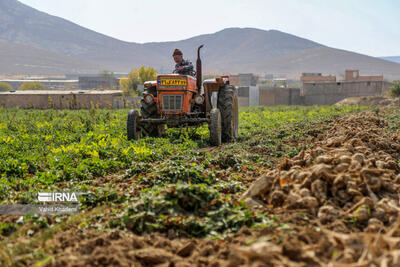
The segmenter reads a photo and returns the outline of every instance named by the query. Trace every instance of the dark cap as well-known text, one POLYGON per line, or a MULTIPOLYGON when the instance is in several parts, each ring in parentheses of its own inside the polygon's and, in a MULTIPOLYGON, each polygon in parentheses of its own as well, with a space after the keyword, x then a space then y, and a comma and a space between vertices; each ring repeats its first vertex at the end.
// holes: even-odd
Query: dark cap
POLYGON ((183 55, 181 51, 182 50, 180 50, 177 48, 176 48, 173 53, 173 56, 178 55, 183 55))

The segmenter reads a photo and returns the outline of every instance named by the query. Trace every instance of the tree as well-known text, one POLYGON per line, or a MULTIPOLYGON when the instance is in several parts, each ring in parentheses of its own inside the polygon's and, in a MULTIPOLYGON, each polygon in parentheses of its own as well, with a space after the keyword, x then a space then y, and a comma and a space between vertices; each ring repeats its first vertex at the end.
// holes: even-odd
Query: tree
POLYGON ((46 87, 40 82, 25 82, 17 89, 20 90, 46 90, 46 87))
POLYGON ((394 97, 400 97, 400 82, 398 79, 397 81, 393 81, 393 84, 390 89, 390 95, 394 97))
POLYGON ((120 84, 123 91, 125 95, 138 95, 138 85, 143 83, 147 81, 156 80, 157 78, 157 71, 152 67, 148 67, 142 66, 139 70, 135 69, 132 69, 130 73, 129 73, 127 77, 125 76, 120 79, 120 84))
POLYGON ((139 79, 142 84, 147 81, 157 80, 157 72, 153 67, 149 67, 147 68, 144 66, 142 66, 139 70, 139 79))
POLYGON ((140 81, 139 80, 139 71, 136 69, 132 69, 128 74, 127 78, 126 76, 121 77, 120 81, 120 85, 125 96, 126 95, 137 95, 137 88, 140 81))
POLYGON ((399 102, 399 106, 400 104, 400 82, 398 79, 397 81, 393 81, 393 84, 390 89, 390 95, 393 97, 398 98, 399 102))
POLYGON ((0 82, 0 92, 5 92, 14 90, 12 86, 9 83, 5 82, 0 82))

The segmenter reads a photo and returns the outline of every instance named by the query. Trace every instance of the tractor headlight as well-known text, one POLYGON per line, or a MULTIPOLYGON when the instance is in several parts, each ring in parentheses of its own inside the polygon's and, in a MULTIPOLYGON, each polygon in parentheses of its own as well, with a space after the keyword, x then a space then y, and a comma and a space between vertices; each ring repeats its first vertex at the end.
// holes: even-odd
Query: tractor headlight
POLYGON ((195 97, 195 103, 200 105, 201 104, 204 102, 204 97, 200 95, 199 95, 195 97))
POLYGON ((144 96, 144 101, 148 104, 152 103, 154 100, 153 101, 153 96, 150 94, 148 94, 144 96))

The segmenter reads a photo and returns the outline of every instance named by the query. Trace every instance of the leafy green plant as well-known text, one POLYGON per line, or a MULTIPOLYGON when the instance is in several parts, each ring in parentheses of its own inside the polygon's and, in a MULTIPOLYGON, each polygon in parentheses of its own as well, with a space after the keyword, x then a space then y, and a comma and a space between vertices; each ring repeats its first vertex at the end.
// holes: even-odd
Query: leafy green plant
POLYGON ((123 196, 119 196, 117 192, 104 188, 91 188, 91 191, 88 192, 81 196, 79 200, 82 205, 93 207, 97 206, 101 204, 112 202, 117 203, 124 201, 124 197, 123 196))
POLYGON ((256 223, 261 223, 266 218, 262 215, 256 215, 242 203, 235 203, 228 199, 222 199, 218 192, 204 184, 197 185, 181 184, 177 184, 164 187, 153 187, 152 189, 144 191, 133 203, 131 207, 127 209, 125 213, 120 220, 113 220, 110 225, 114 227, 125 227, 136 233, 143 233, 155 231, 159 231, 163 232, 173 229, 179 234, 190 236, 203 236, 214 233, 231 232, 236 232, 243 226, 251 226, 256 223))
POLYGON ((0 223, 0 235, 7 236, 16 231, 16 225, 15 227, 14 223, 0 223))
POLYGON ((173 183, 181 182, 185 182, 197 184, 203 183, 210 184, 215 182, 215 177, 213 173, 206 173, 202 165, 195 162, 188 162, 181 160, 168 160, 164 162, 156 173, 155 182, 159 181, 173 183))
POLYGON ((237 154, 233 154, 225 152, 220 152, 216 158, 210 161, 211 164, 218 165, 220 168, 225 169, 232 168, 236 170, 240 170, 241 168, 242 160, 237 154))

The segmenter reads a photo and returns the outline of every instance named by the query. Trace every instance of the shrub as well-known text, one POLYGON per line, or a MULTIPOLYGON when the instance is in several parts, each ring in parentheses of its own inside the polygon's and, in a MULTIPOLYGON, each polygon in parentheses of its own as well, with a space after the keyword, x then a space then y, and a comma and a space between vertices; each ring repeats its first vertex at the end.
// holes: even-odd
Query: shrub
POLYGON ((393 81, 393 84, 391 88, 390 89, 390 95, 393 97, 400 97, 400 82, 398 79, 397 81, 393 81))
POLYGON ((0 82, 0 92, 12 91, 13 89, 13 87, 11 85, 6 82, 0 82))
POLYGON ((20 90, 46 90, 46 87, 40 82, 25 82, 17 89, 20 90))

